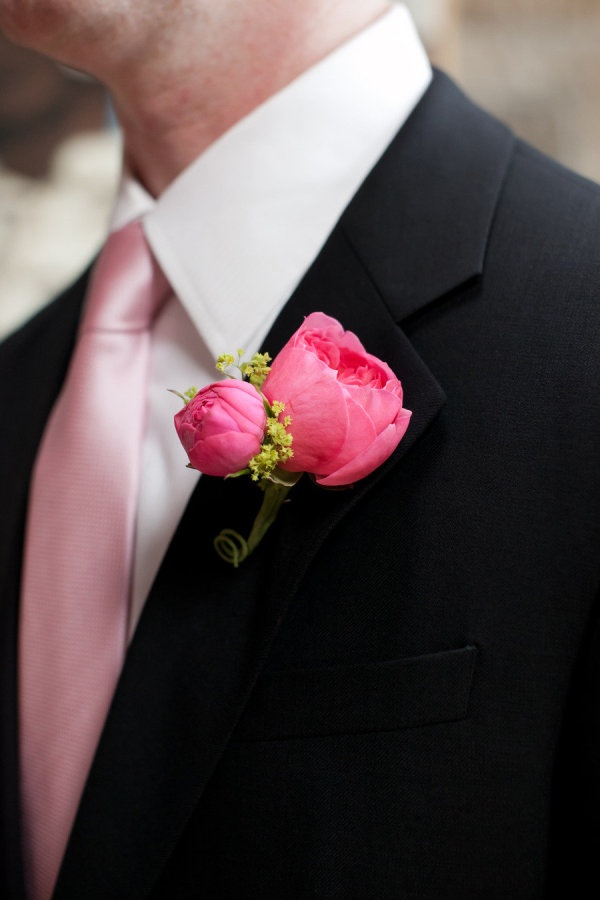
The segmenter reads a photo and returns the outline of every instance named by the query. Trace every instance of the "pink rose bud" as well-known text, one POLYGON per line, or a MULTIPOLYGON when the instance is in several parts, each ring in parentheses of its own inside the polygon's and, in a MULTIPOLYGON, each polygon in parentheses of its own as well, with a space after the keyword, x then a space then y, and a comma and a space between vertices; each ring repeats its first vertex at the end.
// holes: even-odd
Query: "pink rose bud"
POLYGON ((241 381, 231 380, 211 384, 204 388, 175 415, 175 427, 182 444, 188 455, 191 466, 207 475, 224 477, 244 469, 252 458, 259 453, 266 428, 267 416, 262 398, 253 386, 241 381))
POLYGON ((293 458, 281 467, 291 471, 305 471, 313 474, 319 484, 326 486, 349 485, 371 473, 391 455, 406 432, 412 412, 402 408, 403 394, 401 383, 386 363, 366 352, 356 335, 345 331, 338 321, 322 313, 310 314, 275 359, 262 389, 269 402, 278 401, 285 404, 285 415, 291 417, 290 430, 293 436, 293 458))

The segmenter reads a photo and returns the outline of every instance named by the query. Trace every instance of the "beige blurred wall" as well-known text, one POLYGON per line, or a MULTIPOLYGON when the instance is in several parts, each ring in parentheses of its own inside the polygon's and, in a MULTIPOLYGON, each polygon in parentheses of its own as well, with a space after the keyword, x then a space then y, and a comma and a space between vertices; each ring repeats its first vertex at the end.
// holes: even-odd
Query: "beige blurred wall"
POLYGON ((14 328, 76 277, 103 240, 119 168, 118 136, 103 127, 107 116, 106 92, 100 85, 62 68, 33 52, 14 46, 0 35, 0 337, 14 328))
POLYGON ((463 0, 401 0, 409 8, 430 55, 436 65, 448 72, 456 73, 460 64, 460 58, 463 0))
POLYGON ((600 0, 409 0, 408 5, 421 23, 434 60, 453 74, 472 98, 510 124, 517 133, 557 159, 596 181, 600 181, 600 0))

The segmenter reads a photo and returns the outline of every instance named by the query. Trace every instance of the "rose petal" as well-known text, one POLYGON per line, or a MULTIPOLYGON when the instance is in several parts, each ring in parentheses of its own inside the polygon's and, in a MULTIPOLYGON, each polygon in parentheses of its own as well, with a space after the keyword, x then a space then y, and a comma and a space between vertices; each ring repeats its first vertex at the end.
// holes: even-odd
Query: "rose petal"
POLYGON ((306 317, 299 329, 297 330, 288 343, 294 346, 301 345, 306 336, 311 333, 316 332, 339 344, 340 339, 344 333, 344 329, 338 320, 321 312, 315 312, 306 317))
POLYGON ((402 392, 401 388, 396 392, 384 389, 376 389, 368 386, 354 385, 344 385, 344 389, 356 404, 362 407, 373 422, 377 433, 394 421, 402 413, 402 392))
POLYGON ((284 467, 291 471, 317 471, 324 460, 337 454, 347 435, 348 417, 342 389, 336 380, 335 373, 310 352, 299 348, 287 347, 274 360, 271 371, 263 385, 263 392, 270 402, 278 401, 285 404, 284 415, 290 415, 292 420, 290 430, 293 436, 293 458, 284 467))
POLYGON ((361 454, 377 439, 378 433, 371 419, 363 408, 358 404, 354 403, 349 396, 345 395, 345 404, 348 415, 348 427, 345 439, 337 454, 333 454, 323 462, 317 471, 324 475, 335 472, 344 466, 357 456, 361 454))
POLYGON ((391 424, 379 434, 375 441, 360 454, 344 466, 328 475, 322 476, 316 475, 316 482, 323 486, 343 486, 352 484, 368 475, 381 465, 395 450, 405 433, 409 423, 411 413, 404 409, 403 414, 395 424, 391 424))
POLYGON ((215 384, 214 390, 219 399, 221 409, 244 431, 251 430, 262 437, 266 426, 266 413, 262 398, 254 386, 246 382, 232 381, 234 380, 215 384))
POLYGON ((206 475, 224 477, 245 468, 248 463, 260 450, 260 442, 254 436, 238 432, 230 432, 226 434, 216 435, 197 443, 188 453, 191 465, 206 475))

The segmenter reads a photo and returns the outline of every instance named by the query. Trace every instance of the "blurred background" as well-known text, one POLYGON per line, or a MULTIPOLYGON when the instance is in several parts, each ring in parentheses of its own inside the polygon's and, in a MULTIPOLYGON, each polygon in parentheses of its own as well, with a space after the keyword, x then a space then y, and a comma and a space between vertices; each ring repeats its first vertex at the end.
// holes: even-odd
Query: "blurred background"
MULTIPOLYGON (((0 336, 7 334, 75 277, 103 241, 119 174, 120 148, 118 133, 112 122, 103 88, 34 54, 12 46, 0 36, 0 336)), ((594 180, 600 181, 600 0, 407 0, 434 63, 449 72, 472 98, 510 124, 516 132, 552 156, 594 180)))

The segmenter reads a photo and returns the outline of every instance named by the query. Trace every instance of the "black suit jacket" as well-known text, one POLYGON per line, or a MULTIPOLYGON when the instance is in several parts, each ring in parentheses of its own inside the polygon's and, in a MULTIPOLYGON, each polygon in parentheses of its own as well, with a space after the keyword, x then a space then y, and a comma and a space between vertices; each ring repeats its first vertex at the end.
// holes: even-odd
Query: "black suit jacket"
MULTIPOLYGON (((333 314, 400 375, 413 418, 404 441, 381 469, 349 491, 324 491, 303 478, 258 551, 235 571, 214 555, 210 541, 221 526, 246 530, 260 503, 253 484, 202 478, 161 567, 133 641, 76 821, 56 891, 61 900, 134 900, 144 898, 417 898, 453 900, 589 896, 582 886, 600 848, 598 762, 598 636, 596 628, 600 533, 599 401, 600 191, 525 146, 469 102, 439 73, 423 100, 354 199, 264 344, 273 355, 311 310, 333 314)), ((80 283, 0 348, 2 681, 2 877, 6 896, 21 897, 17 787, 15 678, 18 587, 28 478, 47 414, 59 389, 71 350, 83 288, 80 283)))

